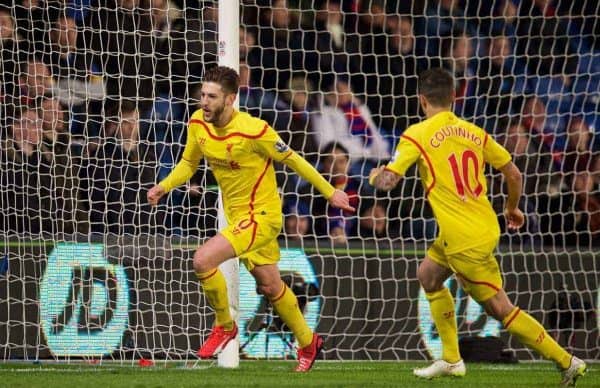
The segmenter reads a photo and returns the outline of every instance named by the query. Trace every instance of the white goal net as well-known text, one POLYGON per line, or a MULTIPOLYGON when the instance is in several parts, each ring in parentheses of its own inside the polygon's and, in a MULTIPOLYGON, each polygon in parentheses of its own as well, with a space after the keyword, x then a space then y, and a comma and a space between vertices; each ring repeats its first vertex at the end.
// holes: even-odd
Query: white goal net
MULTIPOLYGON (((268 121, 288 144, 318 168, 335 187, 346 190, 358 212, 350 215, 327 207, 326 201, 294 173, 277 165, 285 220, 280 239, 282 276, 298 296, 309 325, 325 337, 325 359, 421 359, 440 356, 440 344, 416 277, 416 267, 438 231, 415 170, 411 171, 391 193, 376 192, 365 182, 370 169, 388 161, 404 129, 423 118, 418 105, 417 76, 431 66, 444 66, 456 79, 455 113, 478 124, 508 148, 525 177, 521 206, 527 218, 523 230, 510 234, 503 226, 504 187, 499 175, 489 170, 488 192, 503 228, 498 254, 509 298, 543 323, 563 346, 583 358, 599 357, 600 247, 600 7, 595 0, 392 1, 324 0, 261 0, 240 2, 240 108, 268 121)), ((217 189, 211 172, 203 163, 188 185, 176 189, 155 210, 146 203, 146 190, 169 173, 179 159, 185 142, 187 120, 197 108, 203 71, 217 64, 224 42, 218 42, 218 2, 194 0, 19 0, 0 6, 0 210, 0 359, 192 359, 214 321, 190 264, 194 248, 217 231, 217 189)), ((253 279, 243 268, 240 272, 240 356, 251 358, 294 358, 294 337, 255 289, 253 279)), ((448 285, 455 296, 460 336, 500 336, 523 360, 537 357, 515 342, 449 279, 448 285)))

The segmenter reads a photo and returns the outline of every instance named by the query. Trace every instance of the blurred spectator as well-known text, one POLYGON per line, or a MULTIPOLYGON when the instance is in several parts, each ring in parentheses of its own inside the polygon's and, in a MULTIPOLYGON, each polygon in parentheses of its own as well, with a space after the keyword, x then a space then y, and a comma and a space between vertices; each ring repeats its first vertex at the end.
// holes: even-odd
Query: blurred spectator
POLYGON ((399 136, 409 125, 418 120, 419 112, 417 85, 417 75, 422 70, 414 50, 415 38, 412 29, 412 21, 406 17, 389 17, 391 30, 388 36, 387 49, 388 55, 377 56, 377 81, 367 84, 367 93, 366 102, 373 115, 374 123, 384 131, 399 136))
POLYGON ((13 2, 14 6, 14 14, 16 25, 16 33, 20 36, 28 43, 27 54, 34 55, 45 52, 49 41, 48 32, 59 16, 60 12, 64 5, 62 0, 17 0, 13 2))
POLYGON ((0 8, 0 74, 2 74, 2 82, 0 82, 0 124, 4 128, 8 127, 9 123, 14 119, 16 110, 19 104, 19 64, 26 62, 27 49, 28 49, 27 43, 20 39, 16 33, 14 21, 10 13, 10 9, 0 8))
POLYGON ((442 42, 447 38, 452 36, 457 31, 467 31, 467 26, 465 17, 465 13, 458 0, 435 0, 427 2, 426 17, 427 54, 433 57, 439 56, 442 46, 442 42))
POLYGON ((560 118, 556 114, 551 117, 547 114, 545 103, 539 98, 534 96, 526 99, 523 109, 522 116, 522 124, 528 129, 530 134, 539 146, 538 151, 544 153, 551 153, 555 166, 559 169, 562 162, 562 153, 564 149, 564 140, 556 136, 564 131, 560 118))
POLYGON ((56 91, 55 82, 48 67, 41 61, 37 59, 32 59, 23 65, 23 69, 19 72, 20 76, 20 103, 22 106, 33 107, 37 107, 44 95, 51 95, 56 91))
POLYGON ((283 140, 293 149, 302 153, 304 157, 310 161, 314 161, 319 151, 314 132, 314 117, 317 113, 318 106, 319 102, 315 96, 313 84, 309 78, 300 75, 292 78, 288 90, 282 94, 285 101, 291 109, 291 120, 288 125, 280 134, 283 140))
POLYGON ((245 63, 249 67, 250 73, 250 82, 257 85, 261 80, 252 77, 252 69, 261 67, 260 49, 257 45, 257 39, 255 30, 244 26, 240 26, 239 45, 240 43, 240 64, 245 63))
POLYGON ((60 239, 69 238, 75 232, 86 234, 88 230, 87 213, 78 194, 78 183, 72 168, 72 162, 69 154, 61 151, 68 143, 59 144, 56 140, 58 136, 50 135, 45 139, 43 129, 43 119, 39 118, 36 109, 25 109, 18 120, 14 122, 9 138, 3 142, 1 156, 3 181, 8 183, 3 204, 1 229, 6 232, 41 236, 53 235, 60 239))
POLYGON ((454 108, 454 112, 459 116, 468 120, 474 117, 478 107, 480 97, 477 93, 478 85, 478 79, 472 63, 474 50, 473 45, 473 38, 467 34, 462 32, 459 32, 443 41, 444 66, 454 77, 456 83, 454 108))
POLYGON ((77 44, 78 36, 78 28, 74 19, 66 16, 61 16, 57 20, 50 32, 51 43, 47 48, 46 53, 47 65, 51 67, 53 75, 57 82, 57 96, 63 104, 72 105, 81 105, 88 99, 100 100, 105 98, 105 90, 100 69, 85 52, 78 50, 77 44))
POLYGON ((217 62, 217 8, 212 4, 208 3, 200 10, 190 6, 180 9, 172 1, 164 0, 149 0, 149 11, 151 23, 151 32, 152 46, 155 54, 154 71, 156 79, 156 87, 159 94, 183 99, 194 88, 198 85, 205 66, 209 66, 217 62))
POLYGON ((274 92, 285 89, 289 84, 293 68, 301 70, 310 63, 314 63, 318 59, 315 51, 303 52, 303 45, 305 37, 299 25, 299 21, 294 12, 290 10, 287 0, 274 0, 271 7, 262 11, 258 34, 259 46, 261 50, 261 68, 251 69, 257 73, 252 76, 259 80, 261 87, 274 92))
POLYGON ((84 51, 79 49, 77 45, 78 39, 78 29, 75 19, 62 15, 57 20, 50 32, 50 44, 47 48, 44 56, 47 64, 51 69, 56 82, 56 95, 62 103, 70 107, 72 121, 70 131, 76 134, 83 134, 87 129, 88 134, 98 134, 100 123, 101 101, 106 97, 106 90, 100 67, 93 61, 93 57, 84 51))
POLYGON ((385 201, 377 200, 367 200, 361 199, 361 202, 359 212, 359 222, 353 235, 356 235, 362 238, 369 238, 374 239, 388 236, 387 235, 388 218, 385 203, 385 201))
POLYGON ((106 137, 98 147, 91 149, 87 171, 89 182, 92 231, 101 233, 128 234, 150 233, 160 229, 164 219, 163 209, 159 209, 157 213, 152 210, 145 197, 147 189, 156 183, 156 171, 155 150, 150 142, 142 141, 140 114, 134 103, 127 101, 122 101, 105 125, 106 137))
POLYGON ((582 230, 592 232, 597 238, 600 234, 600 143, 583 119, 576 117, 571 120, 568 127, 568 141, 564 159, 563 172, 568 183, 575 196, 575 204, 578 215, 579 226, 582 230))
POLYGON ((85 23, 84 38, 87 49, 95 54, 94 62, 102 65, 102 73, 106 75, 106 88, 108 97, 115 99, 122 98, 144 101, 149 105, 149 99, 154 93, 154 78, 155 70, 153 66, 154 58, 152 39, 152 20, 149 13, 139 7, 140 0, 95 0, 85 23))
POLYGON ((568 28, 570 23, 569 18, 557 14, 553 1, 549 0, 521 0, 519 4, 518 17, 516 21, 517 44, 516 49, 517 55, 527 57, 529 73, 536 75, 561 74, 574 74, 576 70, 577 60, 576 52, 570 49, 568 28))
POLYGON ((319 88, 331 82, 337 73, 355 74, 359 72, 359 61, 350 59, 350 55, 359 55, 359 34, 347 34, 344 28, 344 17, 339 0, 324 0, 317 11, 314 20, 314 24, 306 32, 308 36, 306 41, 311 43, 304 46, 305 50, 315 50, 319 58, 316 64, 307 63, 310 67, 306 69, 313 83, 319 88))
MULTIPOLYGON (((251 83, 249 66, 244 63, 240 63, 239 70, 240 81, 239 86, 239 105, 241 110, 246 111, 255 117, 259 117, 271 124, 277 131, 283 134, 287 130, 290 123, 290 108, 286 103, 279 99, 275 93, 260 87, 255 86, 251 83)), ((199 103, 201 88, 200 87, 195 90, 195 97, 199 103)), ((196 108, 200 109, 199 104, 196 108)))
POLYGON ((506 36, 498 35, 488 39, 488 55, 480 60, 478 74, 478 89, 475 93, 486 100, 478 113, 483 114, 486 121, 485 127, 489 132, 493 132, 496 126, 496 121, 502 117, 510 117, 512 113, 521 113, 527 84, 525 75, 519 68, 519 64, 515 62, 511 42, 506 36))
MULTIPOLYGON (((310 199, 310 204, 299 205, 301 208, 310 206, 314 219, 313 229, 317 237, 322 237, 329 236, 335 244, 342 244, 346 243, 349 236, 356 228, 357 216, 329 206, 324 197, 313 194, 305 197, 310 199)), ((351 206, 358 207, 359 198, 358 193, 360 181, 356 180, 349 176, 349 159, 347 150, 342 145, 334 143, 328 143, 321 151, 321 157, 319 170, 325 178, 337 189, 345 191, 349 197, 351 206)), ((306 188, 305 188, 299 192, 306 193, 306 188)), ((298 220, 295 225, 298 227, 298 220)), ((300 215, 297 219, 301 219, 300 215)))
POLYGON ((347 81, 339 77, 325 96, 326 105, 322 106, 320 114, 316 115, 314 125, 317 142, 321 149, 330 143, 338 144, 344 147, 347 151, 352 164, 360 163, 364 160, 370 160, 377 163, 381 160, 390 158, 389 145, 373 122, 369 109, 359 100, 355 98, 347 81))

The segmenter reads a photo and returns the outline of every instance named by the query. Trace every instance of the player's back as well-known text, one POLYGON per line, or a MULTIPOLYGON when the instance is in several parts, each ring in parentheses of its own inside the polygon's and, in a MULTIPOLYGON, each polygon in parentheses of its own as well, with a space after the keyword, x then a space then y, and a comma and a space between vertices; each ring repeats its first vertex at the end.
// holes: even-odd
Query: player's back
POLYGON ((500 233, 497 217, 487 197, 487 186, 485 176, 485 162, 490 162, 496 169, 510 161, 510 155, 480 128, 473 124, 459 118, 450 112, 441 112, 430 118, 407 129, 403 137, 415 143, 415 146, 420 147, 421 155, 418 161, 420 175, 427 192, 427 196, 440 227, 440 236, 444 242, 447 254, 479 245, 498 238, 500 233))

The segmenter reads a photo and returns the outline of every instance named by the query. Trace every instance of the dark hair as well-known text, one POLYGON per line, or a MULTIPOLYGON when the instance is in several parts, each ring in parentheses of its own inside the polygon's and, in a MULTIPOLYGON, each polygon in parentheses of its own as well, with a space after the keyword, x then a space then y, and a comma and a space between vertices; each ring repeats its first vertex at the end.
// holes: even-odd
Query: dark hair
POLYGON ((444 107, 452 104, 454 95, 454 80, 451 74, 443 68, 439 67, 426 70, 419 75, 418 86, 419 94, 423 95, 433 106, 444 107))
POLYGON ((219 67, 214 67, 206 71, 204 75, 203 82, 211 82, 218 83, 226 94, 237 94, 239 87, 239 76, 237 72, 233 69, 228 67, 222 66, 217 66, 219 67))
POLYGON ((345 147, 341 144, 334 141, 327 143, 320 151, 321 154, 327 156, 331 155, 336 149, 340 151, 347 156, 348 156, 348 151, 346 147, 345 147))

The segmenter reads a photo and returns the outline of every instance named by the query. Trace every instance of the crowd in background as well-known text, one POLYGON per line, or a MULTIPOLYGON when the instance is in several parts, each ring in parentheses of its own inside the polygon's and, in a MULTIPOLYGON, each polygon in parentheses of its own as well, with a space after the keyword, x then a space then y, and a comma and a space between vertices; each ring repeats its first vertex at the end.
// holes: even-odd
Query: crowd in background
MULTIPOLYGON (((587 244, 600 241, 600 41, 600 27, 595 0, 500 0, 485 2, 467 0, 393 1, 363 0, 261 0, 241 3, 239 108, 267 120, 292 148, 302 153, 335 186, 348 192, 358 212, 353 215, 329 209, 326 202, 289 171, 278 170, 284 204, 286 238, 324 237, 341 244, 355 237, 432 239, 437 231, 414 170, 391 194, 376 193, 364 180, 371 168, 388 161, 401 134, 410 125, 422 119, 418 106, 417 79, 419 72, 431 66, 444 66, 456 79, 455 113, 481 126, 509 149, 525 176, 522 206, 527 215, 526 229, 517 238, 532 243, 587 244)), ((155 211, 145 201, 145 191, 168 173, 179 159, 185 140, 186 121, 199 106, 199 88, 204 69, 218 63, 217 3, 179 0, 22 0, 0 8, 0 89, 2 212, 0 227, 5 233, 43 235, 159 233, 202 237, 215 231, 217 197, 211 172, 202 167, 187 186, 177 190, 155 211)), ((492 174, 488 183, 493 205, 501 215, 504 197, 500 177, 492 174)))

